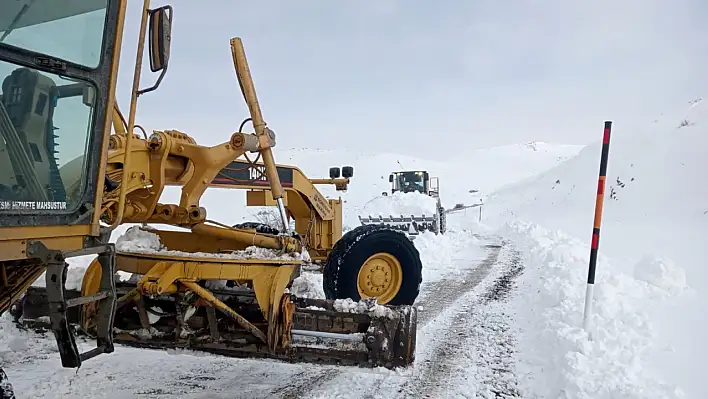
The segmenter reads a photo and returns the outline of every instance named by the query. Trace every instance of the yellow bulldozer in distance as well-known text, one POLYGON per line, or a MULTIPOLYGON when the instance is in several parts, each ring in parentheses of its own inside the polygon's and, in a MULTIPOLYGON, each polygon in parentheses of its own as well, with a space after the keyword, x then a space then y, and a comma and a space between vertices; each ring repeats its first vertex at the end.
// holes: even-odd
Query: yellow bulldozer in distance
MULTIPOLYGON (((285 360, 389 368, 409 365, 415 359, 416 317, 415 302, 421 280, 421 263, 418 252, 405 235, 382 226, 361 226, 342 235, 342 200, 324 198, 315 185, 330 184, 344 191, 353 175, 353 167, 331 168, 329 179, 308 179, 298 167, 276 164, 271 149, 275 144, 275 133, 265 125, 240 38, 231 38, 231 50, 238 83, 251 115, 226 141, 211 147, 199 146, 191 135, 172 129, 135 133, 138 97, 157 89, 168 68, 173 7, 150 8, 150 0, 144 0, 129 112, 126 118, 115 102, 116 81, 127 5, 127 0, 79 0, 63 4, 48 0, 2 2, 0 14, 0 314, 10 310, 21 323, 44 324, 55 333, 63 367, 80 367, 82 362, 100 354, 113 352, 115 343, 156 349, 179 347, 241 357, 265 357, 285 360), (199 199, 209 187, 247 190, 247 205, 277 207, 282 225, 276 228, 254 224, 227 226, 209 219, 199 199), (312 261, 324 262, 323 277, 326 300, 299 298, 287 292, 303 264, 312 261), (67 259, 83 255, 97 255, 84 276, 80 290, 66 289, 67 259), (154 85, 141 89, 142 61, 147 44, 151 71, 159 74, 154 85), (180 204, 159 203, 163 188, 170 185, 181 186, 180 204), (81 354, 77 348, 75 332, 96 338, 96 347, 81 354), (109 242, 112 230, 123 224, 136 224, 114 244, 109 242), (46 271, 46 288, 30 286, 46 271), (125 281, 117 279, 117 271, 132 273, 136 278, 125 281), (242 132, 245 122, 250 120, 255 133, 242 132), (147 225, 160 224, 174 227, 164 230, 147 225), (85 27, 85 31, 71 30, 72 25, 85 27)), ((0 396, 13 397, 6 377, 0 368, 0 396)))

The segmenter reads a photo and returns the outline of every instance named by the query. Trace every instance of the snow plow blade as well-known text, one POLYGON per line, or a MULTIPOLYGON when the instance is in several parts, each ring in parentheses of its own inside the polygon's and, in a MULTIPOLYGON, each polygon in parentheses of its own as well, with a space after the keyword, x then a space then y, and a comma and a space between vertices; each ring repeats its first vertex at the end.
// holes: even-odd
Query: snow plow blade
MULTIPOLYGON (((415 357, 417 312, 413 306, 384 306, 376 304, 374 299, 367 299, 360 302, 300 298, 287 294, 282 296, 280 317, 277 323, 266 323, 252 290, 237 291, 232 288, 208 290, 211 294, 245 320, 234 322, 235 317, 223 311, 216 311, 214 306, 201 306, 189 308, 183 306, 194 293, 189 291, 183 294, 136 296, 136 285, 125 282, 116 282, 116 290, 119 298, 114 319, 114 343, 134 347, 153 349, 187 349, 240 358, 270 358, 284 361, 365 367, 383 367, 391 369, 410 365, 415 357), (277 335, 277 346, 262 337, 272 333, 277 335), (346 309, 357 308, 354 313, 346 309), (250 331, 248 325, 256 330, 250 331)), ((28 328, 51 329, 46 289, 42 287, 30 287, 20 302, 20 322, 28 328)), ((91 321, 86 312, 79 306, 67 308, 67 320, 78 335, 92 336, 91 321)), ((74 302, 83 295, 76 290, 65 290, 66 302, 74 302)))
POLYGON ((405 233, 411 238, 423 232, 428 231, 438 234, 442 231, 440 228, 441 224, 438 216, 428 216, 424 215, 420 216, 416 216, 412 215, 407 217, 402 215, 397 217, 390 215, 387 217, 381 216, 375 217, 370 215, 367 217, 358 216, 362 225, 383 225, 395 230, 405 233))

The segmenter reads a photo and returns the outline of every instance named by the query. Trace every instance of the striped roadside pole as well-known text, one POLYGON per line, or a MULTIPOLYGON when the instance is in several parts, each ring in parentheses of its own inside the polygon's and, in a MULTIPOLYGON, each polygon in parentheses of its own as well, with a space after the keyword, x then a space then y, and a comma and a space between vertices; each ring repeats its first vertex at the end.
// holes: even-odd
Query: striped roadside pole
POLYGON ((591 334, 589 328, 594 290, 597 257, 598 253, 600 233, 600 228, 602 215, 606 175, 607 169, 612 121, 604 121, 604 131, 599 174, 597 193, 594 218, 589 265, 585 302, 583 322, 583 328, 588 334, 589 339, 592 340, 591 334))

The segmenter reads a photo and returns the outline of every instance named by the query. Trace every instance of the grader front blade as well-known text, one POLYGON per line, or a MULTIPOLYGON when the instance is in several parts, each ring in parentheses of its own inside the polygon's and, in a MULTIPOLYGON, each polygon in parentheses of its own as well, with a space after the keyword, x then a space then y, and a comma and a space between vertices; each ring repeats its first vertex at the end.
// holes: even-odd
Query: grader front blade
MULTIPOLYGON (((414 361, 417 313, 413 306, 381 306, 373 298, 354 303, 350 300, 332 300, 300 298, 285 292, 287 288, 298 275, 301 261, 289 255, 266 258, 247 257, 245 253, 188 253, 169 250, 139 252, 116 252, 116 265, 118 270, 130 273, 135 277, 127 281, 116 281, 117 302, 114 320, 113 343, 153 349, 181 348, 237 357, 274 358, 288 361, 390 368, 405 367, 414 361)), ((49 311, 47 292, 44 287, 30 287, 21 302, 21 316, 23 324, 34 327, 47 327, 49 311)), ((87 304, 67 309, 67 321, 80 333, 92 335, 98 319, 95 304, 87 304)), ((99 267, 96 260, 86 271, 81 291, 65 289, 65 300, 90 295, 96 284, 99 267)))
POLYGON ((397 216, 389 215, 388 217, 380 215, 376 216, 366 215, 368 216, 359 216, 359 220, 362 225, 383 225, 392 229, 400 231, 408 235, 409 238, 414 237, 425 231, 433 232, 438 235, 440 228, 440 220, 437 214, 429 216, 424 215, 418 216, 412 215, 407 217, 402 215, 397 216))
MULTIPOLYGON (((381 312, 382 305, 368 304, 361 307, 378 308, 372 312, 352 313, 339 310, 335 301, 301 298, 286 294, 284 303, 293 307, 288 327, 290 343, 271 350, 262 342, 210 307, 198 308, 181 326, 176 306, 179 301, 171 297, 159 296, 127 304, 116 312, 114 339, 114 344, 153 349, 186 349, 207 352, 225 356, 247 358, 272 358, 290 362, 388 368, 406 367, 414 361, 417 313, 414 307, 386 307, 386 312, 381 312), (141 315, 144 309, 149 327, 145 329, 141 315)), ((42 287, 30 287, 23 301, 23 325, 34 328, 49 328, 46 292, 42 287)), ((251 295, 227 290, 212 290, 215 295, 228 298, 224 302, 229 304, 240 303, 240 311, 244 314, 254 314, 258 311, 246 302, 255 300, 251 295)), ((78 335, 86 334, 80 327, 81 312, 76 310, 69 318, 69 322, 77 328, 78 335)), ((123 283, 117 283, 119 296, 128 294, 135 287, 123 283)), ((66 291, 68 299, 80 296, 79 291, 66 291)), ((255 323, 259 328, 263 327, 261 323, 255 323)))

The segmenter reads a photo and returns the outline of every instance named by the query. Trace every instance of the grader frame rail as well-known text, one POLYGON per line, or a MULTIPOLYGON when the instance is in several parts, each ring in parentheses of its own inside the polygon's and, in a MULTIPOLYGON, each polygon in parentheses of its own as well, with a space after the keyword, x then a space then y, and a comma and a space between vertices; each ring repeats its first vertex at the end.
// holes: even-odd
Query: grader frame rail
MULTIPOLYGON (((345 190, 349 178, 309 179, 296 167, 275 164, 271 148, 275 146, 275 135, 263 118, 240 38, 230 39, 234 66, 255 133, 235 132, 227 142, 211 147, 199 146, 191 136, 176 130, 154 130, 150 136, 136 123, 137 98, 158 88, 168 68, 173 11, 170 5, 151 9, 149 0, 144 0, 128 118, 121 113, 114 99, 127 0, 80 0, 64 6, 45 0, 24 4, 5 2, 0 8, 0 74, 4 74, 0 106, 0 313, 10 310, 22 323, 48 326, 55 334, 63 367, 80 367, 84 361, 100 354, 113 352, 115 342, 150 348, 181 347, 232 355, 389 367, 406 366, 415 359, 416 310, 412 307, 422 278, 419 253, 403 234, 378 226, 362 226, 342 236, 342 208, 340 199, 326 199, 314 184, 331 184, 345 190), (247 205, 277 206, 282 224, 277 230, 231 227, 209 220, 199 200, 208 187, 247 189, 247 205), (304 262, 323 260, 326 300, 299 298, 286 292, 304 262), (93 18, 102 31, 88 32, 84 39, 47 33, 49 21, 70 21, 79 17, 93 18), (85 272, 80 291, 65 288, 69 257, 98 255, 85 272), (62 165, 57 156, 57 142, 76 136, 76 128, 86 130, 84 151, 62 165), (177 225, 185 232, 133 226, 116 244, 108 242, 112 231, 125 223, 177 225), (145 41, 149 47, 151 71, 161 73, 152 87, 140 88, 145 41), (76 331, 97 338, 96 348, 80 354, 74 335, 76 331), (79 97, 86 113, 63 114, 57 103, 79 97), (159 203, 165 186, 182 186, 179 204, 159 203), (130 247, 130 237, 148 237, 160 244, 153 248, 130 247), (84 53, 98 55, 85 60, 66 50, 80 45, 94 46, 84 53), (50 49, 32 39, 51 37, 60 42, 50 49), (117 271, 131 272, 136 279, 116 281, 117 271), (56 127, 59 120, 75 122, 64 133, 56 127), (46 287, 29 287, 46 272, 46 287), (360 301, 353 311, 336 299, 360 301), (22 40, 13 40, 27 29, 36 29, 22 40), (258 154, 262 162, 251 161, 246 153, 258 154), (295 220, 295 231, 290 231, 289 217, 295 220), (143 130, 144 138, 134 133, 135 127, 143 130)), ((10 385, 0 380, 0 392, 10 385)))

